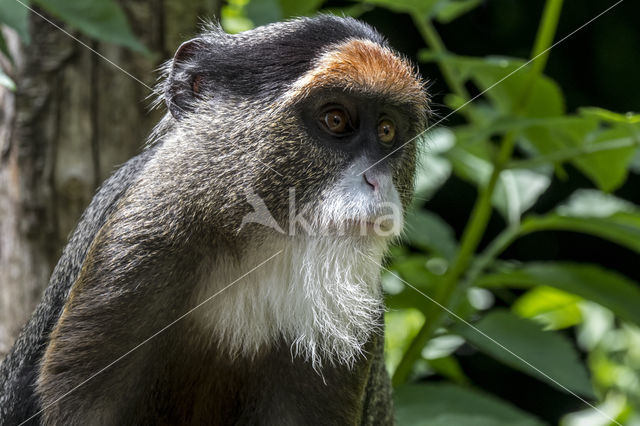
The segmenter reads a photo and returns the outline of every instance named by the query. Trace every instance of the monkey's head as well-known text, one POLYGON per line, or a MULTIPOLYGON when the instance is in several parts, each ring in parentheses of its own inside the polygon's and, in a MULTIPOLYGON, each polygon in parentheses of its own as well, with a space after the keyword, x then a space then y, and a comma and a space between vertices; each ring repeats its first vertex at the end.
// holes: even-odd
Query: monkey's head
MULTIPOLYGON (((327 16, 268 25, 238 35, 230 35, 213 26, 198 37, 182 44, 166 70, 166 77, 159 91, 170 112, 160 126, 172 139, 178 152, 183 152, 190 169, 186 173, 198 176, 208 210, 220 229, 235 233, 249 223, 257 222, 289 233, 357 233, 387 237, 399 233, 403 210, 409 202, 413 187, 416 151, 415 137, 426 127, 428 100, 423 82, 407 60, 390 48, 382 36, 369 26, 353 19, 327 16)), ((258 232, 253 224, 250 232, 258 232)))
POLYGON ((209 294, 208 284, 238 264, 253 267, 270 253, 281 253, 249 279, 257 279, 256 285, 235 286, 221 294, 215 307, 207 310, 202 323, 214 327, 216 340, 232 354, 255 355, 262 348, 282 339, 317 366, 327 359, 350 365, 364 352, 372 331, 379 325, 382 311, 381 291, 378 266, 390 237, 399 234, 403 212, 412 194, 416 153, 415 137, 425 128, 428 112, 426 89, 411 65, 389 46, 374 29, 353 19, 324 16, 269 25, 231 36, 215 26, 182 45, 167 66, 158 93, 170 110, 152 135, 158 146, 135 195, 140 203, 126 211, 147 213, 149 201, 156 204, 152 214, 146 213, 145 224, 158 224, 160 239, 171 239, 172 246, 183 247, 188 255, 205 253, 203 294, 209 294))

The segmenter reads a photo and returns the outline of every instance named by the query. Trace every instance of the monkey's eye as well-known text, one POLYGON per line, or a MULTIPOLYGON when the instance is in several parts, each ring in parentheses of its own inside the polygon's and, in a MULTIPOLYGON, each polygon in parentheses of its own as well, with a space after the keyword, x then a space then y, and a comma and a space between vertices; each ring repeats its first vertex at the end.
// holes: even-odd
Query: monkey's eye
POLYGON ((348 114, 344 110, 337 108, 333 108, 324 112, 320 118, 322 124, 329 133, 340 136, 349 133, 352 129, 349 118, 348 114))
POLYGON ((382 119, 378 124, 378 137, 381 143, 384 145, 390 146, 393 142, 395 137, 395 124, 391 120, 387 119, 382 119))

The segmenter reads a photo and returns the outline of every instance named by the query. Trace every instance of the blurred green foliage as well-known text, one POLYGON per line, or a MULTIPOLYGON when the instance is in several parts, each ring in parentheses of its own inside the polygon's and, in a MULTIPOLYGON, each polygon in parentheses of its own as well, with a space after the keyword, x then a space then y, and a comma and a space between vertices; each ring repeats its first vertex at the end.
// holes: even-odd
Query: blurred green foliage
MULTIPOLYGON (((621 273, 600 265, 561 261, 519 262, 499 258, 518 238, 542 231, 571 231, 595 236, 640 254, 640 207, 612 195, 632 174, 640 172, 640 114, 622 114, 591 106, 567 112, 562 87, 543 73, 562 7, 562 0, 547 0, 529 58, 459 56, 448 50, 433 24, 446 25, 478 7, 480 0, 375 0, 350 2, 345 6, 324 8, 324 0, 301 2, 290 0, 229 0, 222 9, 221 25, 233 34, 270 22, 322 12, 359 16, 378 7, 409 16, 427 47, 418 53, 417 62, 437 64, 450 91, 443 99, 450 111, 443 119, 455 114, 461 124, 445 129, 438 120, 420 140, 420 166, 417 172, 415 201, 407 217, 407 233, 403 244, 393 247, 382 280, 387 296, 387 365, 396 387, 397 418, 400 425, 544 425, 540 419, 478 388, 460 365, 456 353, 467 345, 501 363, 594 405, 584 405, 582 412, 565 412, 562 425, 640 424, 640 285, 621 273), (479 194, 466 226, 460 237, 446 221, 423 206, 453 176, 475 185, 479 194), (569 164, 593 182, 593 189, 576 191, 565 201, 543 215, 528 214, 528 210, 553 184, 555 176, 564 177, 569 164), (479 247, 494 209, 503 219, 504 229, 480 251, 479 247)), ((91 37, 144 51, 144 47, 134 38, 118 5, 112 0, 86 0, 80 3, 63 0, 20 0, 37 6, 91 37)), ((15 29, 25 43, 29 42, 27 10, 15 0, 0 0, 0 22, 15 29)), ((12 88, 12 81, 0 71, 0 83, 12 88)), ((5 41, 0 37, 0 48, 6 53, 5 41)))

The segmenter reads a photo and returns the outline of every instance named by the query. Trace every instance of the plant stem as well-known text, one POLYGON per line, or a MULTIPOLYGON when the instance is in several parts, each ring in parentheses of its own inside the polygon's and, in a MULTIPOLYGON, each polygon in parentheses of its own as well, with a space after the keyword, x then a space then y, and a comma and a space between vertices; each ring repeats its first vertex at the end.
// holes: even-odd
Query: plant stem
MULTIPOLYGON (((443 56, 447 54, 447 51, 442 40, 430 21, 428 17, 424 17, 416 13, 412 14, 413 21, 423 38, 435 53, 443 56)), ((455 94, 462 98, 465 103, 471 98, 460 80, 455 69, 450 64, 443 60, 439 59, 438 64, 445 81, 455 94)))
POLYGON ((512 225, 504 229, 498 236, 494 238, 484 251, 473 261, 467 273, 465 281, 465 288, 472 286, 482 272, 516 239, 520 236, 522 230, 519 224, 516 225, 512 225))
MULTIPOLYGON (((444 278, 435 295, 435 303, 429 305, 424 311, 425 323, 413 340, 396 369, 393 379, 394 386, 405 383, 411 371, 414 363, 419 357, 424 346, 441 323, 455 296, 459 281, 466 271, 483 235, 492 212, 492 197, 503 169, 510 159, 515 145, 517 133, 509 132, 503 136, 500 150, 495 162, 491 176, 486 186, 480 188, 480 192, 462 236, 459 251, 455 260, 444 278)), ((528 80, 516 109, 516 114, 521 113, 527 105, 536 82, 543 70, 549 53, 544 51, 551 45, 557 24, 563 0, 547 0, 532 52, 532 57, 537 58, 533 63, 528 80), (543 62, 539 66, 538 61, 543 62)))
MULTIPOLYGON (((426 42, 429 46, 438 56, 437 62, 444 79, 448 86, 451 88, 452 92, 460 98, 461 104, 466 104, 470 101, 471 97, 464 85, 455 67, 445 60, 449 53, 438 33, 428 18, 416 13, 411 15, 415 25, 426 42)), ((477 123, 481 121, 473 108, 464 108, 459 110, 469 121, 477 123)))

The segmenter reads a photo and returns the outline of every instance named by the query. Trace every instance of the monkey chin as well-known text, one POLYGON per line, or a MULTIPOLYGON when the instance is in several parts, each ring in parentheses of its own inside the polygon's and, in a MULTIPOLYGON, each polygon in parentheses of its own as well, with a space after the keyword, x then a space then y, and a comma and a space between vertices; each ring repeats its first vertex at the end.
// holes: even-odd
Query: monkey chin
POLYGON ((330 230, 338 236, 367 238, 376 239, 387 240, 396 238, 400 236, 402 228, 401 221, 400 222, 394 218, 376 217, 368 217, 370 218, 353 219, 349 219, 335 225, 335 229, 330 230))

